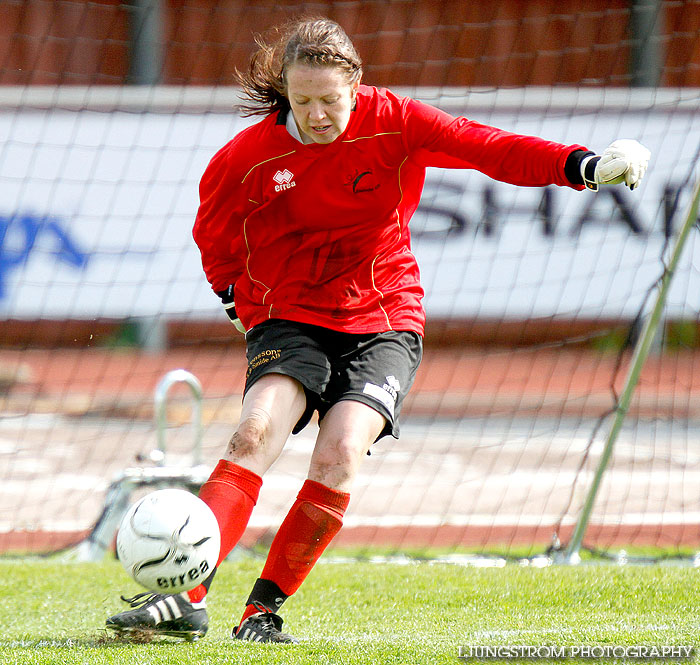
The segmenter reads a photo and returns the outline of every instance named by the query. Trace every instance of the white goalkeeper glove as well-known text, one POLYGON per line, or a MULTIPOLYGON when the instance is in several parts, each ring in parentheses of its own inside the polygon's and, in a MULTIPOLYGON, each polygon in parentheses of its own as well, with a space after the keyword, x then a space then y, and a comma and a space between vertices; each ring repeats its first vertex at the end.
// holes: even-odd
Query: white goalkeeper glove
POLYGON ((217 293, 221 300, 227 315, 235 327, 240 333, 245 334, 246 330, 241 321, 237 315, 233 298, 233 285, 231 285, 225 290, 217 293))
POLYGON ((598 190, 599 185, 613 185, 625 183, 632 191, 638 187, 646 171, 651 154, 649 150, 635 140, 629 139, 620 139, 615 141, 600 155, 590 155, 582 160, 580 170, 586 188, 594 191, 598 190))

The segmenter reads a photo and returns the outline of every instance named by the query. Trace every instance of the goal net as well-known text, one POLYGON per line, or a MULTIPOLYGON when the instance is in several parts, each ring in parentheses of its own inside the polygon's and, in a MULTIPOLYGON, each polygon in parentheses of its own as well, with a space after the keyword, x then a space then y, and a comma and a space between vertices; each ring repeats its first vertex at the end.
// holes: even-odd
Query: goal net
MULTIPOLYGON (((476 121, 601 151, 615 138, 637 138, 653 152, 650 168, 640 189, 603 188, 597 194, 560 188, 528 189, 498 183, 474 171, 429 169, 420 207, 412 222, 413 249, 421 269, 428 320, 423 363, 403 410, 400 440, 380 440, 362 465, 343 528, 333 546, 382 549, 531 557, 565 548, 580 521, 616 416, 633 353, 690 204, 700 145, 700 1, 575 2, 567 1, 474 3, 366 0, 356 2, 160 1, 6 0, 0 8, 0 387, 0 552, 53 551, 74 545, 92 532, 125 468, 155 479, 173 469, 194 469, 205 477, 222 454, 238 419, 246 366, 244 345, 205 280, 191 230, 198 203, 198 181, 212 155, 250 121, 235 113, 234 67, 245 67, 256 34, 302 13, 323 14, 342 23, 365 62, 364 82, 395 90, 476 121), (201 399, 181 380, 158 402, 155 389, 170 371, 183 368, 202 385, 201 399)), ((583 547, 596 552, 691 556, 700 545, 700 354, 698 233, 692 229, 674 272, 658 329, 586 520, 583 547)), ((315 421, 293 438, 267 476, 243 545, 267 544, 304 480, 317 428, 315 421)))

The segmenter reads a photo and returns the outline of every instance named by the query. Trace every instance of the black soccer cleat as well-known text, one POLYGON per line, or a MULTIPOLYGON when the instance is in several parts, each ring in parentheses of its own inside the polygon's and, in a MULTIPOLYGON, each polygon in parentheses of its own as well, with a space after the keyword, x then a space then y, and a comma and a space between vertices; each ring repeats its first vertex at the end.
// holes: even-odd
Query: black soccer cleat
POLYGON ((145 592, 128 599, 122 596, 122 600, 130 604, 133 609, 114 615, 106 620, 106 627, 122 634, 140 638, 152 635, 180 637, 188 641, 194 641, 204 636, 208 628, 208 616, 203 602, 195 606, 181 595, 164 595, 145 592))
POLYGON ((259 611, 245 619, 238 627, 233 629, 232 637, 236 639, 261 643, 299 643, 297 639, 288 634, 281 632, 281 628, 283 623, 283 619, 258 602, 252 603, 259 611))

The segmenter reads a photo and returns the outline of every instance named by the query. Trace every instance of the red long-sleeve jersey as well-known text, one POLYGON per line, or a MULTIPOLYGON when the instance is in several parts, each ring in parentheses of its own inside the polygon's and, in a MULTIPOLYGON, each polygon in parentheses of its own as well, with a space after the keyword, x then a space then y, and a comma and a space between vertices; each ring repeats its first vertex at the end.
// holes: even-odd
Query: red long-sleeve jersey
POLYGON ((193 233, 200 250, 205 273, 214 290, 220 292, 234 284, 235 309, 246 329, 274 317, 355 333, 407 330, 423 334, 425 318, 418 266, 410 245, 409 221, 419 203, 427 166, 474 168, 497 180, 524 186, 562 185, 582 189, 565 178, 564 165, 571 152, 584 146, 566 145, 508 132, 452 116, 426 104, 362 84, 346 131, 331 144, 302 144, 287 131, 285 113, 274 113, 242 131, 213 157, 200 182, 200 204, 193 233))

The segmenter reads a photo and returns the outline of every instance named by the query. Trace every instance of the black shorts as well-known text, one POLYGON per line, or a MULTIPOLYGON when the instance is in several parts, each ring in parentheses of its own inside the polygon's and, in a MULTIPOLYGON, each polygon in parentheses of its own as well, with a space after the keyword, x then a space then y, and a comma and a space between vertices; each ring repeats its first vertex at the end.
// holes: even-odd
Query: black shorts
POLYGON ((422 357, 422 336, 410 331, 391 331, 379 333, 357 334, 336 331, 308 324, 272 319, 256 326, 247 332, 246 337, 248 366, 245 391, 264 375, 274 373, 286 375, 298 380, 304 388, 307 400, 306 409, 292 432, 297 433, 307 425, 316 409, 321 420, 334 403, 344 400, 360 401, 378 411, 387 422, 378 439, 389 434, 397 438, 399 434, 398 418, 403 400, 411 386, 422 357))

